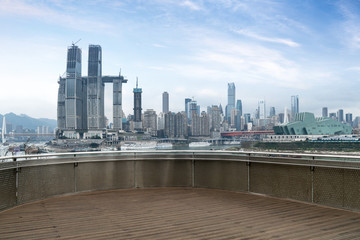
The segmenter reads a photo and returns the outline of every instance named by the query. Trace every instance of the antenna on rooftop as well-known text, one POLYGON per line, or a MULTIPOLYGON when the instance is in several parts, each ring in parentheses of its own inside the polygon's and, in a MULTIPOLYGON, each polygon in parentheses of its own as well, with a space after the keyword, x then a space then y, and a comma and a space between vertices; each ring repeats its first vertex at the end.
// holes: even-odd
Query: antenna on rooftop
POLYGON ((138 77, 136 77, 136 88, 138 88, 138 77))

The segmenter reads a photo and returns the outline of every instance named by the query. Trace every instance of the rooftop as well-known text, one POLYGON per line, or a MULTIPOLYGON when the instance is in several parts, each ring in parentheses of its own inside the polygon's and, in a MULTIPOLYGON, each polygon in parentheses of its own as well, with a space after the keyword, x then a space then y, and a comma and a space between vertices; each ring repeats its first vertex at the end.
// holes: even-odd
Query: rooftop
POLYGON ((194 188, 146 188, 144 189, 130 189, 90 192, 48 199, 18 206, 0 213, 0 239, 131 239, 311 239, 356 239, 360 233, 360 213, 320 206, 316 205, 246 193, 239 193, 221 190, 194 188))

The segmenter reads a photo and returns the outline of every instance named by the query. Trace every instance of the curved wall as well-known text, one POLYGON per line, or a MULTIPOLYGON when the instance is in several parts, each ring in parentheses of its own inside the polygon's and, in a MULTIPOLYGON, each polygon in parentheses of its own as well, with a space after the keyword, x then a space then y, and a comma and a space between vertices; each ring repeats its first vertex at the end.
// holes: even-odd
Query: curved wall
POLYGON ((129 188, 170 187, 186 187, 213 188, 236 191, 256 193, 308 202, 360 211, 360 157, 315 155, 299 154, 208 151, 191 152, 187 151, 157 151, 155 152, 105 152, 26 156, 7 159, 2 157, 0 165, 0 210, 24 203, 60 195, 89 191, 129 188))

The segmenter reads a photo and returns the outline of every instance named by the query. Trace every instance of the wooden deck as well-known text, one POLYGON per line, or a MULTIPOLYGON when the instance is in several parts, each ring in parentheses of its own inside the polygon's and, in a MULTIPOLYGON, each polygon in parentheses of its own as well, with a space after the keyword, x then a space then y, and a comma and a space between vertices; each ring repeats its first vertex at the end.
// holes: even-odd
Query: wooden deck
POLYGON ((353 212, 267 197, 250 194, 208 189, 161 188, 162 189, 136 189, 96 192, 54 198, 20 206, 0 213, 0 239, 146 239, 360 239, 360 214, 353 212))

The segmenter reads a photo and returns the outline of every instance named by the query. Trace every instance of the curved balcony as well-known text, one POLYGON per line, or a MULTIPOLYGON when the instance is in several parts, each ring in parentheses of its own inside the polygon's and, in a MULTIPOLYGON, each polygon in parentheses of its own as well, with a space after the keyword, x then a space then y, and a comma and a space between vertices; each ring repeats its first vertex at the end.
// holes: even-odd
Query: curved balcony
POLYGON ((173 238, 186 239, 255 238, 297 239, 320 238, 351 238, 359 235, 358 225, 360 221, 360 157, 346 156, 275 153, 206 151, 156 151, 154 152, 103 152, 24 156, 0 159, 0 211, 0 239, 37 239, 62 238, 107 239, 111 238, 126 239, 166 239, 173 238))

